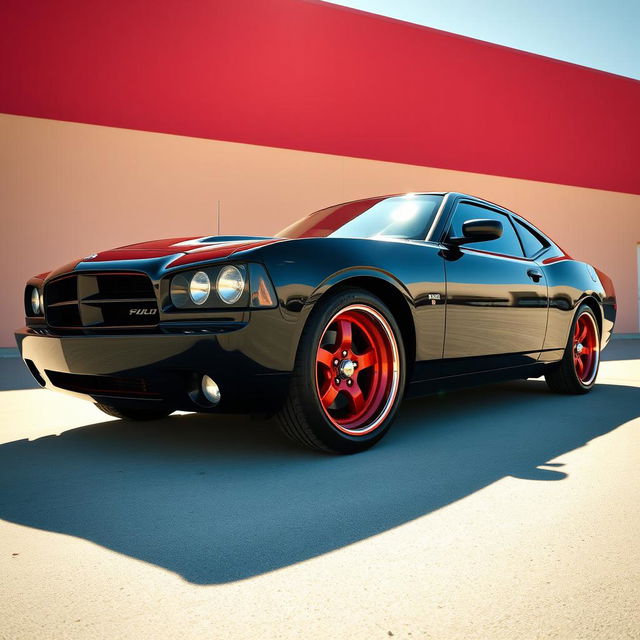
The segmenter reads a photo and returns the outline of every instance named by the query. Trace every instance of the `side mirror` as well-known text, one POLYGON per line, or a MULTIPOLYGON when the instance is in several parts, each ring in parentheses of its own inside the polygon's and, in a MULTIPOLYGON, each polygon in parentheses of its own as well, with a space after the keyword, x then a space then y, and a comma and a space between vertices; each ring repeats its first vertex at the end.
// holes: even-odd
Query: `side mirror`
POLYGON ((503 226, 500 221, 489 219, 472 219, 464 222, 462 226, 463 237, 457 237, 449 238, 447 242, 453 245, 458 246, 471 243, 480 242, 498 239, 503 234, 503 226))

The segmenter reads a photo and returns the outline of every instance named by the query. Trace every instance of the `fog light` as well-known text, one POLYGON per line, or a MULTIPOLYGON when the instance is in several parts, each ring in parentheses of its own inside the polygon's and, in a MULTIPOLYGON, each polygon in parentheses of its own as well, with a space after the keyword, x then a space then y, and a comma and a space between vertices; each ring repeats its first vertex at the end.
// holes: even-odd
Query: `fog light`
POLYGON ((216 382, 212 378, 207 375, 203 375, 201 382, 201 389, 204 396, 207 400, 214 405, 216 405, 220 402, 221 396, 220 390, 216 382))

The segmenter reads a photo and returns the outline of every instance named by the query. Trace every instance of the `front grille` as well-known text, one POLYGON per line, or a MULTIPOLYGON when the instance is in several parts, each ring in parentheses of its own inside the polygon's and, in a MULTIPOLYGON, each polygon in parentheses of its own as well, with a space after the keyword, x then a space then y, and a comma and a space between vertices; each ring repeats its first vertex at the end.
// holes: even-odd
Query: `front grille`
POLYGON ((161 394, 153 390, 144 378, 122 378, 107 376, 73 374, 46 370, 45 372, 52 385, 70 391, 91 395, 99 395, 128 398, 142 397, 147 398, 160 398, 161 394))
POLYGON ((158 319, 158 308, 152 282, 146 275, 134 273, 79 273, 62 276, 46 284, 44 291, 45 314, 47 322, 53 328, 124 328, 132 326, 145 327, 157 326, 158 319))

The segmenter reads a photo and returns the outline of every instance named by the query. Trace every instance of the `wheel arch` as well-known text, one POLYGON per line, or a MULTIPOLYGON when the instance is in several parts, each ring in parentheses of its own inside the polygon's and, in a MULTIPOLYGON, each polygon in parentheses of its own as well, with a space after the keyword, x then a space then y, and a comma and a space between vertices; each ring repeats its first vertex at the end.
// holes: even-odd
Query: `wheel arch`
POLYGON ((603 312, 601 303, 592 295, 588 295, 583 298, 579 302, 578 306, 585 305, 589 306, 594 313, 598 327, 599 339, 602 339, 603 323, 603 312))

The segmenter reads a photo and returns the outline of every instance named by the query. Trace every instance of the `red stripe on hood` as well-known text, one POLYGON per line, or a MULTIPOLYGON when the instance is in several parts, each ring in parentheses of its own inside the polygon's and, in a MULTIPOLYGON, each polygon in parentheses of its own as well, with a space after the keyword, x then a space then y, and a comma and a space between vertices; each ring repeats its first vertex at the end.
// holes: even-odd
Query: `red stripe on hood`
POLYGON ((100 252, 93 257, 86 256, 80 262, 100 262, 123 261, 158 258, 175 255, 176 257, 168 266, 174 267, 226 257, 238 252, 284 240, 280 238, 253 240, 243 240, 212 242, 201 243, 200 237, 193 237, 158 240, 129 245, 100 252))
POLYGON ((224 246, 207 246, 194 249, 175 259, 167 266, 172 267, 180 266, 226 257, 234 254, 238 252, 256 248, 285 240, 281 237, 257 241, 235 243, 224 246))

